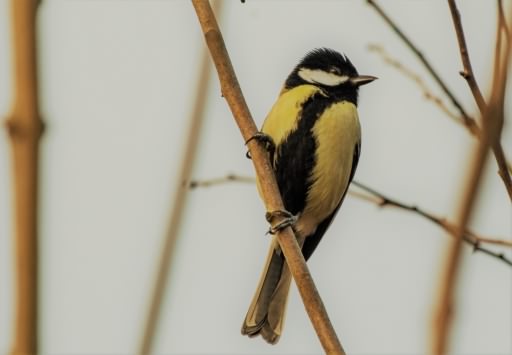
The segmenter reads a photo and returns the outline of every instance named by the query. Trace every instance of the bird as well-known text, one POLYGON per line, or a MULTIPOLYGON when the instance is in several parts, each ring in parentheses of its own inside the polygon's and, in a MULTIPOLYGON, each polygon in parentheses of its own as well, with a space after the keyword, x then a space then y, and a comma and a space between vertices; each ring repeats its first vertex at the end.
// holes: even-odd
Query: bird
MULTIPOLYGON (((359 87, 378 79, 369 75, 360 75, 347 56, 329 48, 317 48, 308 52, 300 61, 286 79, 277 99, 266 118, 259 133, 253 137, 266 142, 269 152, 269 157, 286 210, 274 212, 287 217, 279 228, 292 227, 305 259, 309 259, 339 210, 357 168, 361 149, 361 129, 357 111, 359 87)), ((281 249, 274 234, 263 272, 241 329, 242 334, 251 337, 260 336, 271 345, 277 343, 282 333, 288 296, 292 278, 281 249)), ((267 220, 273 219, 272 213, 267 213, 267 220)), ((272 235, 278 231, 271 228, 272 235)))

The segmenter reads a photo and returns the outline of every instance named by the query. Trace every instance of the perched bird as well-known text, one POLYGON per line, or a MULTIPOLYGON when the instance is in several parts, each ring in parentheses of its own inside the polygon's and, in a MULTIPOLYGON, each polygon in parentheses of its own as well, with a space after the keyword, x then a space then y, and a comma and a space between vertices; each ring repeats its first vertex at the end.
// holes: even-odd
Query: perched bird
MULTIPOLYGON (((285 208, 290 214, 293 228, 306 260, 311 256, 339 209, 357 167, 361 144, 361 132, 357 109, 359 86, 372 82, 377 77, 360 75, 347 57, 331 49, 319 48, 308 53, 289 75, 279 96, 263 124, 259 138, 264 137, 273 145, 271 160, 285 208)), ((291 275, 277 241, 274 236, 265 267, 242 327, 242 334, 252 337, 260 335, 271 344, 276 344, 282 333, 285 311, 291 280, 291 275)))

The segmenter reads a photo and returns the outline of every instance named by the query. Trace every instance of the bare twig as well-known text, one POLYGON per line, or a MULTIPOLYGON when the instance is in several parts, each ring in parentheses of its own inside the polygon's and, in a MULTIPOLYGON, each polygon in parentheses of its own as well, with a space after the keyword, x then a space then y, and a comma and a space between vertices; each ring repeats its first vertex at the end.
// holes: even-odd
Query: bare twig
MULTIPOLYGON (((389 55, 382 46, 376 45, 371 45, 369 49, 381 55, 384 61, 395 68, 416 83, 422 90, 426 98, 434 102, 445 114, 456 122, 466 127, 468 130, 474 137, 479 138, 480 133, 480 129, 473 119, 466 120, 450 111, 439 97, 434 95, 423 81, 419 75, 408 68, 396 59, 389 55), (470 121, 470 125, 466 124, 470 121)), ((497 147, 494 151, 497 162, 505 161, 505 165, 499 171, 500 176, 504 174, 500 173, 503 169, 509 171, 509 174, 512 174, 512 163, 507 162, 501 147, 497 147)))
POLYGON ((475 78, 469 56, 468 48, 467 47, 461 21, 460 14, 457 8, 454 0, 448 0, 448 2, 457 37, 462 62, 464 69, 460 73, 462 77, 466 80, 476 102, 481 112, 485 111, 486 104, 475 78))
POLYGON ((499 18, 498 20, 501 24, 501 29, 504 33, 506 37, 506 40, 509 41, 510 39, 510 30, 507 24, 504 13, 502 0, 497 0, 498 14, 499 18))
MULTIPOLYGON (((477 197, 484 166, 490 147, 494 146, 500 138, 504 117, 504 101, 510 54, 510 41, 507 41, 504 52, 496 50, 495 66, 491 96, 489 102, 484 112, 482 133, 480 143, 476 149, 473 160, 469 168, 468 177, 461 202, 456 225, 459 226, 455 240, 450 245, 445 260, 445 266, 442 272, 439 296, 434 312, 434 319, 432 331, 432 350, 434 354, 447 354, 454 309, 454 296, 461 264, 462 252, 463 231, 470 220, 474 203, 477 197)), ((500 31, 500 23, 497 30, 500 31)))
POLYGON ((511 201, 512 201, 512 186, 511 171, 508 166, 506 160, 505 156, 504 151, 500 142, 494 142, 492 148, 498 164, 498 169, 499 167, 498 173, 505 185, 508 194, 511 201))
MULTIPOLYGON (((480 136, 480 129, 476 123, 472 118, 465 119, 455 114, 448 109, 440 97, 436 96, 430 91, 428 87, 418 74, 417 74, 387 53, 383 47, 378 45, 370 45, 369 49, 379 54, 385 62, 395 68, 407 77, 414 81, 421 89, 426 98, 436 104, 445 114, 456 122, 466 127, 471 134, 472 135, 477 138, 480 136), (471 124, 467 125, 468 121, 471 124)), ((508 174, 512 174, 512 164, 507 161, 506 160, 503 150, 500 144, 493 148, 493 149, 497 162, 505 162, 506 165, 500 164, 500 169, 498 172, 504 181, 508 181, 506 175, 501 172, 508 169, 508 174)))
MULTIPOLYGON (((433 68, 426 58, 421 52, 395 23, 391 19, 374 0, 366 0, 379 14, 392 29, 404 42, 418 58, 452 102, 459 111, 463 120, 465 121, 465 125, 472 133, 480 131, 474 119, 466 113, 463 107, 441 78, 433 68)), ((493 143, 492 149, 499 168, 498 172, 503 181, 508 194, 512 201, 512 182, 510 178, 510 169, 507 169, 507 163, 505 155, 500 142, 493 143)))
MULTIPOLYGON (((244 99, 218 26, 207 0, 192 0, 208 46, 219 76, 222 93, 226 99, 245 141, 258 132, 244 99)), ((306 309, 325 352, 331 354, 345 354, 330 321, 327 313, 310 274, 303 256, 291 228, 289 227, 277 233, 277 237, 289 268, 298 288, 306 309)), ((267 211, 284 210, 283 204, 266 150, 254 140, 248 146, 260 185, 261 194, 267 211)), ((276 217, 275 223, 282 223, 276 217)))
POLYGON ((13 335, 12 354, 36 354, 38 347, 37 331, 38 319, 38 310, 37 306, 38 294, 38 208, 39 143, 43 130, 43 123, 40 117, 38 99, 36 44, 36 22, 37 2, 32 0, 11 0, 12 17, 13 69, 14 76, 13 85, 14 100, 10 115, 6 121, 6 127, 11 141, 13 169, 15 231, 14 242, 16 255, 15 322, 13 335))
MULTIPOLYGON (((206 100, 209 83, 211 79, 211 65, 209 60, 207 51, 205 49, 201 56, 199 75, 196 84, 194 105, 190 115, 188 131, 179 173, 177 183, 175 187, 174 202, 165 236, 151 296, 151 300, 146 317, 143 333, 139 345, 138 354, 143 355, 151 353, 158 324, 162 301, 166 288, 170 266, 172 262, 175 247, 181 225, 188 190, 187 183, 190 179, 197 151, 198 144, 205 115, 206 100)), ((221 1, 215 1, 216 11, 220 13, 220 7, 221 1)))
POLYGON ((229 174, 223 177, 220 177, 207 180, 192 180, 188 186, 192 189, 200 187, 209 187, 226 183, 231 182, 236 182, 252 184, 256 183, 256 179, 252 177, 236 175, 234 174, 229 174))
POLYGON ((413 52, 421 62, 436 82, 441 88, 461 114, 462 118, 467 121, 465 125, 469 127, 475 124, 474 120, 469 116, 461 104, 445 83, 437 72, 419 49, 391 19, 374 0, 367 0, 367 3, 373 7, 383 19, 413 52))
MULTIPOLYGON (((348 192, 353 196, 367 200, 381 207, 392 206, 421 216, 439 226, 456 238, 460 229, 457 225, 449 220, 426 211, 415 205, 409 205, 387 196, 357 181, 353 181, 352 184, 372 195, 356 193, 352 189, 348 192)), ((483 244, 492 244, 507 247, 512 247, 512 240, 482 237, 465 227, 463 234, 463 241, 472 246, 474 251, 479 251, 498 259, 511 266, 512 266, 512 260, 508 259, 503 253, 497 253, 481 246, 483 244)))
MULTIPOLYGON (((451 244, 445 260, 445 265, 441 282, 439 300, 436 305, 434 322, 433 327, 433 354, 446 354, 448 347, 448 340, 450 332, 453 313, 454 294, 455 282, 457 281, 461 259, 461 247, 463 239, 463 234, 461 229, 465 227, 470 219, 474 202, 476 198, 481 176, 489 147, 489 138, 482 138, 479 145, 478 149, 475 153, 475 158, 468 173, 469 179, 464 190, 464 194, 461 204, 461 209, 457 218, 459 229, 455 241, 451 244)), ((486 131, 486 124, 484 124, 484 131, 486 131)))
MULTIPOLYGON (((456 236, 458 229, 454 223, 443 217, 437 216, 415 205, 409 205, 387 196, 361 183, 354 180, 351 184, 357 187, 351 186, 348 193, 352 197, 372 203, 380 207, 392 206, 423 217, 442 228, 453 236, 456 236), (357 189, 365 191, 360 193, 357 189)), ((499 246, 512 248, 512 240, 496 238, 490 238, 481 236, 467 228, 464 230, 464 241, 471 246, 475 252, 482 252, 512 266, 512 260, 509 259, 502 253, 495 252, 481 246, 484 244, 489 244, 499 246)), ((219 177, 205 180, 192 180, 189 185, 191 189, 202 187, 210 187, 222 184, 234 182, 254 184, 256 182, 255 178, 233 174, 229 174, 223 177, 219 177)))
MULTIPOLYGON (((461 73, 466 80, 481 113, 485 117, 486 104, 475 78, 473 72, 466 43, 460 15, 455 0, 448 0, 449 7, 452 17, 459 46, 460 54, 464 69, 461 73)), ((499 169, 498 173, 502 180, 511 201, 512 201, 512 180, 507 165, 505 154, 500 141, 500 136, 498 139, 492 142, 492 147, 499 169)), ((495 72, 501 72, 501 68, 496 66, 500 62, 502 47, 502 32, 504 28, 507 35, 508 31, 506 28, 501 2, 498 2, 498 19, 496 49, 495 58, 499 58, 495 63, 495 72)), ((505 39, 508 43, 508 36, 505 39)))
POLYGON ((381 45, 375 44, 369 45, 369 50, 379 54, 384 61, 396 69, 417 84, 423 93, 423 94, 426 99, 431 101, 439 107, 445 114, 456 122, 464 126, 466 126, 472 135, 479 135, 479 129, 477 125, 472 123, 468 127, 467 120, 451 111, 440 97, 435 95, 419 75, 396 59, 391 56, 381 45))

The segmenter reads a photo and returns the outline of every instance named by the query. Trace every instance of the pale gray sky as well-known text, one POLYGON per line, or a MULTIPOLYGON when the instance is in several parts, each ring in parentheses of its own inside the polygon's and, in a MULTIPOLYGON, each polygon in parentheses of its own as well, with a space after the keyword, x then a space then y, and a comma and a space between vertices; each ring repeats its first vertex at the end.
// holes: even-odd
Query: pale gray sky
MULTIPOLYGON (((41 146, 41 352, 48 354, 130 354, 137 348, 168 215, 198 68, 198 59, 204 44, 193 9, 189 1, 45 0, 39 14, 41 108, 47 127, 41 146)), ((423 97, 417 86, 366 49, 369 43, 376 43, 422 76, 435 93, 440 93, 415 58, 364 1, 248 1, 244 5, 237 1, 225 2, 221 26, 237 75, 256 121, 261 124, 290 70, 309 49, 325 45, 347 54, 361 73, 378 76, 380 80, 362 88, 359 111, 363 133, 363 148, 356 179, 389 195, 447 217, 454 216, 474 139, 423 97)), ((321 353, 321 348, 293 286, 284 333, 277 346, 240 336, 240 327, 260 275, 269 242, 263 207, 253 185, 234 184, 191 191, 155 350, 159 353, 303 354, 321 353)), ((421 218, 389 209, 381 209, 350 196, 311 260, 311 271, 345 349, 351 354, 421 354, 426 352, 433 303, 448 237, 444 232, 421 218)), ((512 354, 512 268, 466 247, 454 332, 454 354, 512 354)), ((465 82, 458 75, 461 65, 446 1, 401 1, 380 2, 401 27, 413 38, 470 112, 477 112, 465 82)), ((206 179, 231 173, 253 175, 251 164, 215 77, 210 88, 206 118, 194 178, 206 179)), ((8 352, 11 335, 13 291, 10 159, 7 136, 3 130, 0 137, 0 353, 8 352)), ((459 2, 475 73, 485 93, 488 89, 495 30, 494 1, 466 0, 459 2)), ((511 209, 494 163, 491 159, 472 227, 481 234, 511 238, 511 209)), ((11 100, 10 82, 8 0, 0 0, 0 115, 5 117, 11 100)), ((507 123, 503 135, 504 150, 512 159, 512 127, 507 123)))

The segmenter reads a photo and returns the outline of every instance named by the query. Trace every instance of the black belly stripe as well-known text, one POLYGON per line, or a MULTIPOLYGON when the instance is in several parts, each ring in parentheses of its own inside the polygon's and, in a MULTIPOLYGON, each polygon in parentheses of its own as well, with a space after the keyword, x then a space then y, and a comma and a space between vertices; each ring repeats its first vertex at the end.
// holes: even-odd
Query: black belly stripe
POLYGON ((310 98, 304 103, 297 129, 288 135, 278 147, 276 152, 275 171, 277 181, 283 200, 285 208, 290 212, 295 215, 303 210, 306 203, 307 193, 312 183, 310 176, 316 161, 315 152, 317 144, 312 132, 313 126, 322 113, 331 105, 338 101, 324 95, 317 93, 310 98))

